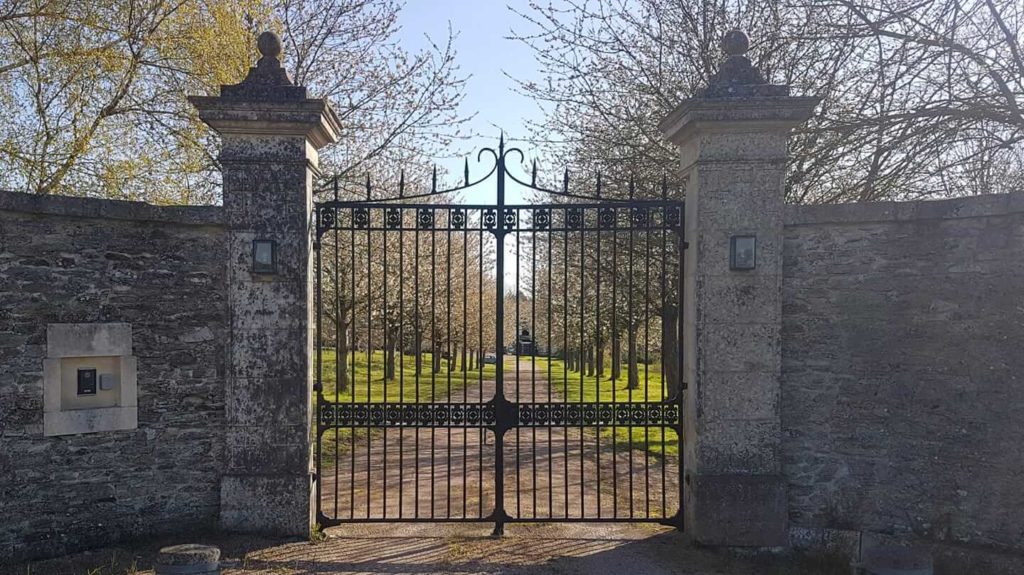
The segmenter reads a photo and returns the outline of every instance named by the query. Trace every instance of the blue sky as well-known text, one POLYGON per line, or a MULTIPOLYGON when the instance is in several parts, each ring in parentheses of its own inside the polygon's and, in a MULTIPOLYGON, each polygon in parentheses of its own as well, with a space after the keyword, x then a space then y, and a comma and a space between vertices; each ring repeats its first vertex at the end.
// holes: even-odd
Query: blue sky
MULTIPOLYGON (((510 11, 509 5, 523 12, 529 11, 527 0, 408 0, 400 14, 401 31, 398 39, 406 49, 414 50, 428 46, 425 34, 441 43, 447 36, 449 24, 457 35, 455 46, 461 74, 468 77, 461 113, 466 116, 476 114, 468 127, 468 132, 482 135, 457 144, 452 153, 473 153, 483 147, 496 147, 499 132, 504 129, 507 139, 528 138, 527 121, 540 119, 543 115, 535 103, 515 91, 515 81, 506 75, 521 79, 538 79, 537 67, 532 52, 520 42, 507 39, 512 29, 525 30, 528 26, 521 18, 510 11)), ((464 201, 475 203, 490 203, 494 201, 494 184, 490 181, 464 194, 464 201)), ((463 174, 463 158, 438 158, 439 164, 453 174, 463 174)), ((510 184, 507 193, 507 203, 517 203, 523 200, 521 192, 510 184)), ((473 157, 470 162, 471 175, 489 166, 484 159, 477 167, 473 157)), ((519 142, 529 162, 534 151, 527 142, 519 142)), ((558 171, 562 168, 548 166, 558 171)))

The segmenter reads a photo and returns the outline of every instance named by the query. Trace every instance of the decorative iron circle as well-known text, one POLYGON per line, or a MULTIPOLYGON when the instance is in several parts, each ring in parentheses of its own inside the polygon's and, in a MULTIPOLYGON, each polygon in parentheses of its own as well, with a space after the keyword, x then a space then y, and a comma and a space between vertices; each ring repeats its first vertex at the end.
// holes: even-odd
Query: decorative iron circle
POLYGON ((632 221, 634 226, 642 228, 647 226, 649 218, 648 212, 646 208, 633 207, 631 211, 632 221))
POLYGON ((503 227, 507 230, 511 230, 516 226, 517 220, 517 215, 516 210, 512 209, 505 209, 503 216, 503 227))
POLYGON ((548 418, 548 409, 543 406, 537 406, 535 413, 535 419, 538 424, 543 424, 547 422, 548 418))
POLYGON ((533 210, 533 218, 532 220, 534 229, 547 229, 550 225, 551 220, 550 209, 544 208, 533 210))
POLYGON ((520 406, 519 419, 521 425, 530 425, 533 420, 533 411, 531 407, 527 405, 520 406))
POLYGON ((369 226, 370 218, 369 210, 366 208, 355 208, 352 213, 352 218, 353 226, 360 229, 363 229, 369 226))
POLYGON ((566 212, 566 224, 568 228, 575 229, 581 228, 583 224, 583 210, 580 208, 569 208, 566 212))
POLYGON ((600 228, 615 228, 617 224, 616 212, 614 208, 610 207, 600 208, 598 218, 600 228))
POLYGON ((385 218, 386 226, 390 229, 396 229, 402 226, 402 221, 401 210, 398 208, 390 208, 386 210, 385 218))
POLYGON ((420 208, 418 212, 417 219, 418 225, 420 229, 432 229, 434 226, 434 213, 432 209, 426 208, 420 208))
POLYGON ((495 209, 488 209, 484 211, 483 218, 483 222, 486 229, 492 230, 496 227, 497 223, 497 215, 495 209))
POLYGON ((681 223, 681 209, 677 206, 670 206, 665 208, 665 220, 668 226, 673 227, 678 227, 681 223))
POLYGON ((450 215, 450 219, 452 228, 460 230, 465 228, 466 222, 466 213, 464 209, 458 208, 452 211, 450 215))
POLYGON ((322 229, 331 229, 335 227, 337 223, 337 213, 335 207, 322 207, 320 210, 320 221, 322 229))
POLYGON ((390 406, 387 410, 387 419, 389 424, 396 425, 401 423, 402 419, 402 409, 398 406, 390 406))
POLYGON ((385 421, 385 410, 384 406, 380 405, 375 405, 370 408, 369 417, 370 423, 374 425, 382 425, 385 421))

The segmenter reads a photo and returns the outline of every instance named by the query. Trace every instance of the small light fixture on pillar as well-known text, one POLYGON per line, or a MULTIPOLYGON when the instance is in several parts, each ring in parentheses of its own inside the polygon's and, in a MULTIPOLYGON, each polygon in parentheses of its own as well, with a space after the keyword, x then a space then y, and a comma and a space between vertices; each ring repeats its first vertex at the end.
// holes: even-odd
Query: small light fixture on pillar
POLYGON ((739 235, 730 237, 730 270, 739 271, 747 271, 754 270, 756 266, 756 236, 752 235, 739 235))
POLYGON ((253 239, 252 272, 262 274, 274 274, 277 272, 276 261, 276 241, 267 239, 253 239))

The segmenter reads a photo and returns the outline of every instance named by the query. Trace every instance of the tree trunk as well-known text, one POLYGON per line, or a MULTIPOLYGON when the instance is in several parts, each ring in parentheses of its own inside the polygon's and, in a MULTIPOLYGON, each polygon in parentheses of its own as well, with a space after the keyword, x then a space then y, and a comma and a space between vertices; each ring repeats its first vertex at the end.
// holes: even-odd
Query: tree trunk
MULTIPOLYGON (((461 350, 461 371, 466 373, 467 369, 467 350, 464 346, 461 350)), ((468 369, 472 369, 471 367, 468 369)))
POLYGON ((611 359, 612 364, 611 369, 611 381, 618 381, 621 377, 621 336, 617 333, 613 333, 612 338, 612 345, 611 350, 612 354, 611 359))
POLYGON ((448 372, 455 372, 457 365, 458 351, 458 347, 454 346, 449 358, 448 363, 448 372))
POLYGON ((596 354, 595 361, 596 373, 599 378, 603 378, 605 373, 604 364, 604 347, 599 333, 595 352, 596 354))
POLYGON ((630 329, 627 336, 628 340, 628 359, 627 363, 628 375, 628 389, 639 389, 638 365, 636 329, 630 329))
POLYGON ((470 348, 468 352, 469 356, 468 357, 469 364, 468 368, 470 372, 475 369, 475 349, 470 348))
POLYGON ((666 380, 666 389, 669 397, 675 397, 680 389, 681 377, 679 362, 679 346, 678 333, 679 325, 678 306, 666 306, 663 322, 662 359, 666 380))
POLYGON ((385 351, 385 379, 390 381, 395 379, 396 367, 397 330, 393 328, 387 328, 388 339, 385 351))
POLYGON ((416 332, 414 335, 414 357, 415 375, 422 375, 422 333, 416 332))
POLYGON ((348 345, 348 325, 344 322, 340 322, 337 338, 336 373, 336 385, 339 392, 346 392, 348 388, 348 356, 349 352, 348 345))
POLYGON ((594 376, 595 372, 595 364, 594 366, 595 356, 594 349, 592 346, 588 346, 586 353, 587 355, 587 376, 594 376))

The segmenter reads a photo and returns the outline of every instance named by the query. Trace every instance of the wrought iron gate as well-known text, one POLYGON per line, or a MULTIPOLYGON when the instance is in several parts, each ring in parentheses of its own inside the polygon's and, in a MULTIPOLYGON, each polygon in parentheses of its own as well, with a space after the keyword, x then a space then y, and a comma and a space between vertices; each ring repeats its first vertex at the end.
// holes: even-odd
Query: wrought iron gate
POLYGON ((559 190, 538 186, 535 163, 529 183, 507 171, 507 156, 523 152, 505 147, 503 138, 497 149, 481 149, 495 160, 485 176, 470 182, 468 160, 463 186, 438 191, 436 172, 429 192, 407 195, 403 176, 397 196, 375 199, 368 179, 363 200, 335 200, 316 203, 316 427, 317 519, 323 527, 352 522, 453 521, 493 522, 499 535, 505 523, 521 521, 649 521, 681 526, 681 349, 679 303, 681 291, 683 203, 669 199, 665 185, 652 197, 638 198, 633 185, 616 199, 603 195, 600 174, 592 196, 570 192, 568 171, 559 190), (494 178, 498 192, 495 205, 436 203, 494 178), (559 203, 505 205, 506 178, 559 203))

